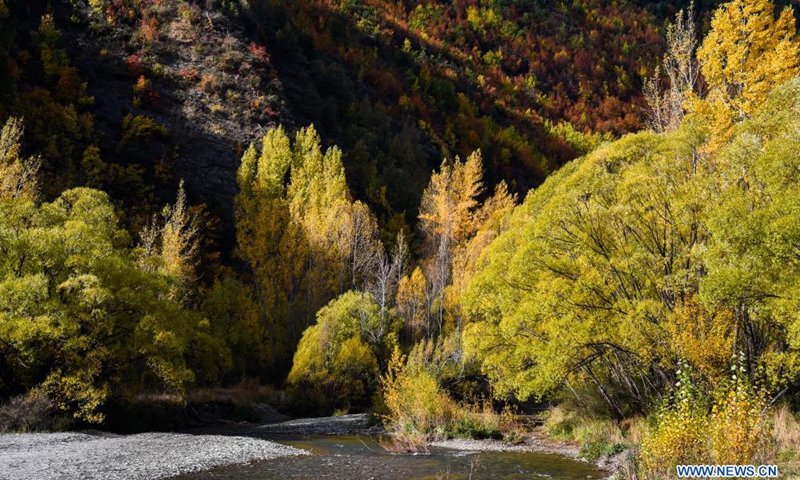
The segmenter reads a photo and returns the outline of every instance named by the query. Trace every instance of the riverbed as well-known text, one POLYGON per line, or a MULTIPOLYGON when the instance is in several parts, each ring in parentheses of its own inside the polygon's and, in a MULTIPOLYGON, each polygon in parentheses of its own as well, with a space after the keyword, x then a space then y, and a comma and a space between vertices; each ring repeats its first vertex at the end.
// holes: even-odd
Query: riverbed
POLYGON ((0 435, 0 480, 233 480, 320 479, 366 480, 371 479, 516 479, 547 478, 555 480, 599 479, 609 475, 591 465, 571 458, 568 446, 533 440, 521 445, 511 445, 497 441, 451 440, 431 445, 427 454, 392 454, 382 447, 389 439, 378 425, 372 425, 365 414, 313 419, 302 419, 267 425, 237 424, 195 430, 187 433, 152 433, 121 435, 97 432, 39 433, 0 435))
POLYGON ((414 479, 422 480, 445 479, 525 479, 546 478, 554 480, 602 479, 608 475, 585 463, 555 454, 514 451, 474 451, 435 447, 431 447, 426 455, 391 454, 381 447, 380 437, 361 435, 332 436, 328 435, 288 435, 282 434, 273 436, 271 440, 284 445, 310 451, 312 455, 277 459, 245 465, 226 467, 175 477, 175 480, 267 480, 290 479, 331 479, 354 480, 382 479, 389 480, 414 479))

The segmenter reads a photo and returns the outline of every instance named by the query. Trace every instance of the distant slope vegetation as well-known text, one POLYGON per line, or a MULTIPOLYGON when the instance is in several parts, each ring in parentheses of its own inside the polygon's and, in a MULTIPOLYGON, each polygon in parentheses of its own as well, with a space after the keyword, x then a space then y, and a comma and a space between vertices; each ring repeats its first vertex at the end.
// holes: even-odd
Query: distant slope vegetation
POLYGON ((169 200, 180 177, 185 178, 192 203, 206 202, 228 232, 232 226, 232 199, 236 190, 234 176, 242 150, 278 122, 292 129, 314 122, 325 144, 342 146, 348 182, 355 196, 366 201, 377 214, 387 239, 414 220, 423 188, 442 157, 466 156, 477 148, 483 151, 490 186, 505 179, 513 192, 525 193, 563 163, 592 149, 606 134, 619 135, 643 126, 642 80, 653 74, 663 49, 660 20, 675 12, 672 2, 577 0, 530 0, 395 2, 370 1, 272 0, 233 1, 121 0, 30 1, 4 0, 0 9, 0 86, 0 117, 23 115, 27 124, 26 148, 43 152, 46 193, 51 198, 71 186, 89 185, 107 190, 128 215, 128 222, 137 229, 157 206, 169 200))
MULTIPOLYGON (((386 185, 386 205, 397 210, 414 210, 428 173, 442 155, 467 155, 478 147, 485 153, 490 184, 505 178, 515 190, 525 192, 562 163, 588 150, 587 141, 577 132, 624 133, 641 128, 644 100, 641 93, 643 79, 653 74, 663 49, 661 21, 635 2, 584 1, 417 1, 385 2, 379 1, 253 0, 251 17, 261 36, 267 40, 285 86, 287 101, 300 124, 314 122, 326 138, 342 146, 355 191, 380 204, 381 187, 386 185), (553 126, 568 121, 570 126, 553 126)), ((672 9, 658 8, 671 15, 672 9)))

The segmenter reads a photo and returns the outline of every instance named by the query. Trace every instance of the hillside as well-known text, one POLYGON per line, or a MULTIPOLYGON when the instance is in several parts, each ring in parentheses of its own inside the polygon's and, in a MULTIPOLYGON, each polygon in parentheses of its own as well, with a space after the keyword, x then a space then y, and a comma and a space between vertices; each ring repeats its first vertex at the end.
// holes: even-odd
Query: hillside
POLYGON ((442 157, 465 156, 480 147, 487 156, 487 179, 492 185, 503 180, 522 195, 555 168, 591 148, 602 134, 621 134, 643 126, 642 79, 652 74, 664 48, 657 15, 672 15, 672 9, 629 2, 496 2, 478 8, 467 3, 395 4, 261 1, 249 2, 103 1, 52 2, 53 31, 45 41, 34 38, 49 3, 7 1, 5 52, 9 59, 3 110, 29 117, 30 152, 46 146, 49 194, 71 185, 92 184, 111 190, 136 225, 169 196, 179 178, 186 178, 190 199, 205 203, 230 231, 235 167, 243 149, 272 126, 316 125, 326 145, 341 145, 352 191, 376 210, 382 226, 391 232, 410 229, 426 179, 442 157), (81 160, 90 145, 98 147, 101 160, 118 166, 101 173, 81 160), (43 66, 42 41, 58 54, 54 65, 43 66), (69 81, 82 98, 58 95, 58 84, 69 81), (47 126, 36 119, 51 115, 47 126))

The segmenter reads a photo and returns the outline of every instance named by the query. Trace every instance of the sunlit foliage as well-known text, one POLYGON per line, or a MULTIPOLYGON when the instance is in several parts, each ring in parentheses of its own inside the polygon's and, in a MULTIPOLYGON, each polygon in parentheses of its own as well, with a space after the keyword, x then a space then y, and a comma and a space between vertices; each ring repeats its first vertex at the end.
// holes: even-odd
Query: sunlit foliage
POLYGON ((379 374, 378 359, 391 350, 390 330, 375 343, 370 332, 377 328, 380 321, 377 305, 367 294, 348 291, 318 311, 316 324, 305 331, 299 345, 288 380, 301 397, 311 397, 315 404, 326 408, 335 407, 366 406, 376 388, 379 374))
MULTIPOLYGON (((726 109, 738 112, 721 131, 712 122, 728 114, 688 116, 678 130, 668 134, 638 133, 604 146, 557 172, 513 212, 508 231, 500 234, 479 260, 479 267, 462 301, 469 320, 464 337, 467 352, 477 355, 501 395, 545 397, 570 383, 588 382, 617 419, 634 411, 646 411, 668 386, 678 358, 686 358, 700 374, 695 383, 702 389, 719 388, 733 352, 744 351, 747 374, 759 371, 766 389, 775 394, 798 379, 797 290, 798 203, 796 194, 798 107, 800 100, 800 83, 794 78, 766 96, 766 90, 786 79, 796 53, 773 58, 784 63, 778 74, 760 70, 764 62, 734 72, 723 69, 707 78, 711 90, 707 102, 718 102, 727 81, 742 87, 725 101, 726 109)), ((767 60, 775 49, 783 51, 795 42, 791 14, 774 21, 770 2, 732 2, 719 9, 716 19, 737 13, 752 32, 731 45, 767 60)), ((724 62, 727 54, 709 47, 732 24, 717 20, 700 53, 703 69, 724 62)))
POLYGON ((2 387, 5 392, 42 384, 61 406, 74 411, 77 416, 92 421, 103 419, 98 409, 110 396, 138 390, 142 382, 180 393, 195 377, 186 360, 189 346, 203 344, 208 331, 201 318, 184 310, 165 295, 172 283, 168 276, 142 270, 127 246, 130 238, 120 225, 106 194, 95 190, 77 189, 65 192, 55 202, 38 205, 27 199, 0 201, 0 279, 0 338, 2 342, 2 387))

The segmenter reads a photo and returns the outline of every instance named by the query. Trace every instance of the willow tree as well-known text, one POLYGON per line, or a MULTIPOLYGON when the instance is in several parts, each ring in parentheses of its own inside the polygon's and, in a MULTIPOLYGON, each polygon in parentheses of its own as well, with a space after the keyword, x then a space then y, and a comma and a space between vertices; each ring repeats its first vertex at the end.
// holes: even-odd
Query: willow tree
POLYGON ((775 91, 748 121, 739 126, 733 140, 720 151, 718 174, 719 198, 709 216, 708 224, 710 239, 704 258, 708 274, 701 286, 700 294, 705 306, 721 306, 733 312, 735 341, 738 349, 747 354, 747 366, 752 374, 760 364, 764 367, 771 387, 779 390, 800 380, 800 230, 800 199, 797 194, 797 187, 800 183, 800 140, 796 137, 800 126, 800 81, 795 78, 775 91))
POLYGON ((513 213, 508 231, 501 233, 485 252, 461 303, 470 321, 464 330, 465 350, 481 359, 483 371, 493 379, 500 395, 513 393, 522 398, 551 394, 567 381, 592 383, 617 416, 624 414, 611 389, 620 389, 642 405, 660 378, 651 376, 670 355, 662 326, 671 308, 696 293, 699 270, 693 249, 698 241, 698 223, 703 214, 700 178, 691 174, 692 136, 679 133, 669 136, 644 133, 622 139, 568 165, 553 176, 513 213))

